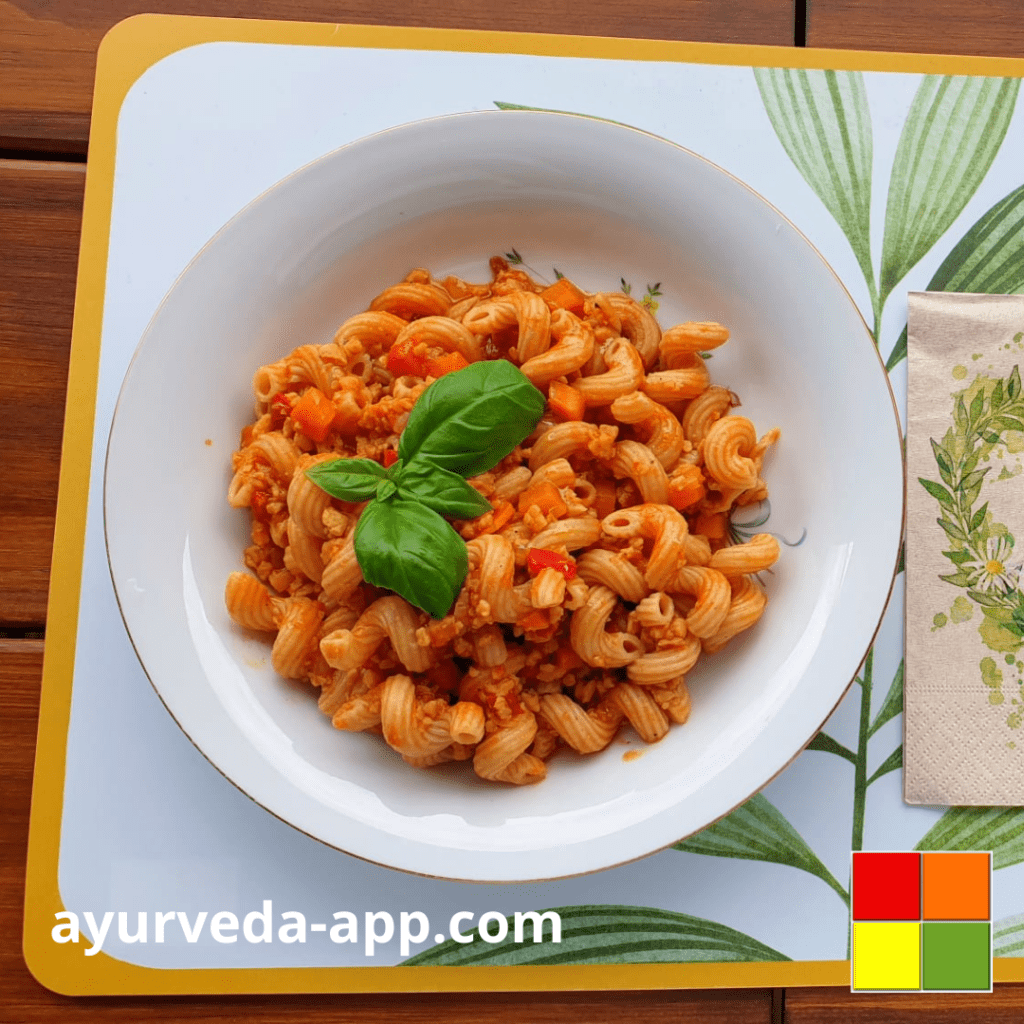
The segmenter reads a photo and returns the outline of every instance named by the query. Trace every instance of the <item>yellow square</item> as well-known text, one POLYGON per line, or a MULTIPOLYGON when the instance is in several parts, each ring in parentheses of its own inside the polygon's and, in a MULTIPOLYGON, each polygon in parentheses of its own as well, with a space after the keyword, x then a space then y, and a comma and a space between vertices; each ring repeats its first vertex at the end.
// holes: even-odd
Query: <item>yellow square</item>
POLYGON ((920 988, 920 922, 853 922, 852 986, 853 990, 908 990, 920 988))

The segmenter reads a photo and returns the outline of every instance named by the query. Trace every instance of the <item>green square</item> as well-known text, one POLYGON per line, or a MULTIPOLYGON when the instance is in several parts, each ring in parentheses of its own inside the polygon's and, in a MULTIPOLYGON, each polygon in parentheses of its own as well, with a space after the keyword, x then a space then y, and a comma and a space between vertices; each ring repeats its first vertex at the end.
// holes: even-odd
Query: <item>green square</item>
POLYGON ((923 926, 923 989, 948 991, 987 990, 991 988, 990 922, 926 922, 923 926))

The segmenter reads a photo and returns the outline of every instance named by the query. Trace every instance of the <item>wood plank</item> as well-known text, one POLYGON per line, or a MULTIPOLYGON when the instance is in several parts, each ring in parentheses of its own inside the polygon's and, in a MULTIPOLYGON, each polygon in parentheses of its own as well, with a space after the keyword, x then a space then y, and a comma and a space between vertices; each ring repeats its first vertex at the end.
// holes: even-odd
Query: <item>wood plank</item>
POLYGON ((1024 27, 1019 0, 838 0, 807 0, 807 46, 819 47, 992 56, 1019 57, 1024 51, 1024 27))
POLYGON ((787 989, 784 1016, 785 1024, 876 1024, 879 1020, 891 1024, 961 1024, 965 1021, 983 1021, 987 1024, 1018 1024, 1024 1013, 1024 985, 997 985, 992 993, 908 994, 892 995, 853 993, 845 989, 829 988, 787 989))
POLYGON ((97 46, 108 29, 122 19, 141 12, 306 21, 439 27, 793 45, 793 0, 746 0, 741 4, 723 4, 715 0, 590 0, 582 5, 571 0, 529 0, 514 4, 468 0, 425 0, 417 5, 405 0, 227 0, 0 0, 0 148, 85 152, 97 46))
POLYGON ((3 453, 3 485, 0 489, 0 627, 39 627, 44 621, 52 543, 85 171, 84 165, 0 160, 0 433, 0 449, 3 453))
POLYGON ((6 1020, 27 1024, 58 1020, 65 1024, 135 1022, 143 1015, 147 1020, 176 1022, 186 1018, 250 1024, 280 1024, 300 1018, 313 1024, 433 1024, 442 1017, 447 1024, 476 1024, 483 1019, 498 1024, 559 1024, 570 1019, 603 1024, 770 1024, 772 991, 509 994, 254 997, 147 999, 143 1011, 138 1000, 109 998, 77 1000, 56 995, 42 988, 30 975, 21 956, 24 872, 43 643, 29 640, 0 640, 0 835, 0 1003, 6 1020))

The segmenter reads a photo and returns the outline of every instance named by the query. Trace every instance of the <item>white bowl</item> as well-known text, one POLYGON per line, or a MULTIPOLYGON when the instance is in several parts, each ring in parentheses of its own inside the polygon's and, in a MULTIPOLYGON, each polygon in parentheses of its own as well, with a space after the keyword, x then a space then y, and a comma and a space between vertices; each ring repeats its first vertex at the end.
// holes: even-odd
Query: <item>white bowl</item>
POLYGON ((642 857, 697 831, 739 805, 780 771, 810 740, 845 692, 878 627, 892 583, 900 544, 904 491, 899 424, 886 376, 858 310, 826 262, 781 214, 741 182, 694 154, 643 132, 588 118, 533 112, 493 111, 449 116, 399 127, 343 147, 284 179, 231 220, 190 263, 156 312, 126 376, 110 436, 105 487, 106 532, 112 577, 125 622, 141 662, 172 716, 213 764, 260 805, 310 836, 362 858, 407 871, 460 880, 536 880, 588 872, 642 857), (616 742, 599 756, 557 756, 544 783, 522 789, 483 783, 463 764, 423 772, 409 768, 375 735, 335 732, 307 686, 286 682, 272 673, 267 642, 234 626, 224 609, 224 583, 248 542, 248 515, 226 505, 231 455, 252 412, 253 371, 304 343, 326 343, 340 323, 416 266, 486 281, 488 257, 514 248, 542 275, 556 268, 590 290, 612 290, 623 276, 637 292, 660 281, 662 326, 689 319, 721 321, 733 335, 710 363, 713 381, 735 389, 760 432, 779 425, 783 438, 765 465, 773 512, 766 528, 803 545, 787 548, 768 582, 769 603, 762 622, 719 655, 702 659, 690 676, 693 717, 654 746, 616 742))

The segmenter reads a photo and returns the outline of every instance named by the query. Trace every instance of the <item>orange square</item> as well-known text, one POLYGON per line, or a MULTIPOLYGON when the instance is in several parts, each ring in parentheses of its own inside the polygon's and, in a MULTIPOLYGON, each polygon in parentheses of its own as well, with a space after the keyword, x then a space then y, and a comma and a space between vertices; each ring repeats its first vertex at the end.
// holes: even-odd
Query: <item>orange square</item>
POLYGON ((927 920, 987 920, 990 916, 991 855, 987 853, 950 853, 937 852, 923 854, 923 918, 927 920))

